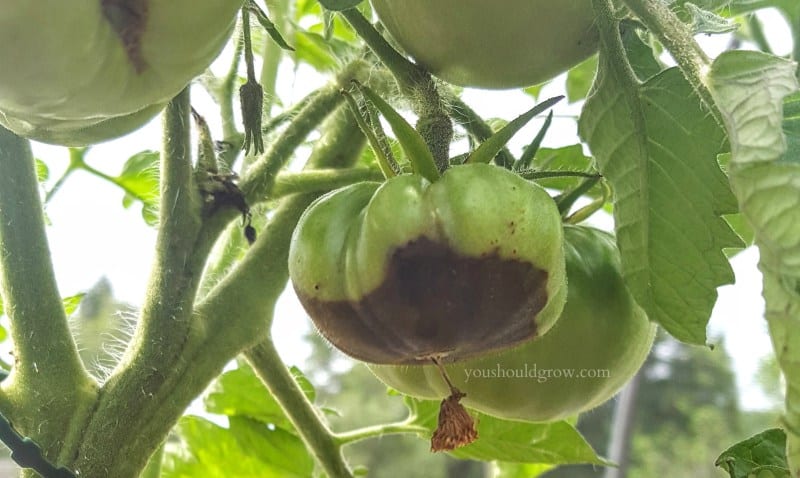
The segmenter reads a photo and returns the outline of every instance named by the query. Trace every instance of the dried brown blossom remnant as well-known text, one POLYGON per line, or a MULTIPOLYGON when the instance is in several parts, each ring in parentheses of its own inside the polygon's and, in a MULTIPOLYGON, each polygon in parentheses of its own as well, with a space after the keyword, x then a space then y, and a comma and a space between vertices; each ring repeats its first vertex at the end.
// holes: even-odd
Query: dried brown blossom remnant
POLYGON ((449 451, 470 444, 478 438, 478 434, 474 420, 463 406, 458 402, 467 395, 454 388, 451 395, 442 401, 438 419, 438 425, 431 439, 431 451, 435 452, 442 451, 449 451))

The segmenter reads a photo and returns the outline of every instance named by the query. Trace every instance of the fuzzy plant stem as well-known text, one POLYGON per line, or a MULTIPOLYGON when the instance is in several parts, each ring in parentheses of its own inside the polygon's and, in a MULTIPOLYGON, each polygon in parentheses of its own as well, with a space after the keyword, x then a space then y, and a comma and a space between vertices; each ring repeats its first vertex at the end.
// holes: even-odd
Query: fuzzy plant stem
POLYGON ((675 60, 687 80, 714 117, 719 125, 723 125, 722 117, 704 80, 712 62, 695 40, 689 27, 670 9, 668 4, 659 0, 623 0, 629 9, 635 14, 666 48, 675 60))
POLYGON ((361 167, 342 169, 324 169, 312 170, 299 173, 282 173, 278 175, 273 189, 272 198, 276 198, 299 193, 325 192, 359 182, 366 181, 381 181, 385 178, 379 169, 361 167))
MULTIPOLYGON (((309 450, 329 476, 333 478, 348 478, 352 475, 344 460, 341 451, 341 445, 319 415, 313 404, 308 401, 300 387, 279 357, 270 337, 246 352, 245 356, 261 379, 292 422, 309 450)), ((341 108, 324 124, 325 133, 318 143, 307 164, 307 169, 312 170, 319 168, 339 168, 351 166, 357 159, 365 144, 365 139, 350 111, 346 108, 341 108)), ((305 194, 288 197, 284 202, 290 204, 295 204, 305 209, 318 194, 305 194)), ((285 257, 281 270, 283 274, 280 291, 288 278, 288 270, 285 257)), ((264 314, 265 325, 269 328, 275 302, 264 314)), ((285 250, 288 257, 288 237, 285 250)))
POLYGON ((382 61, 395 77, 402 93, 410 100, 412 108, 418 116, 416 128, 427 144, 440 171, 444 171, 449 166, 449 150, 453 135, 453 126, 444 103, 439 94, 436 84, 430 74, 401 55, 387 42, 366 18, 356 8, 340 12, 377 57, 382 61))
POLYGON ((191 122, 190 116, 189 93, 186 89, 169 103, 163 115, 164 137, 161 159, 161 201, 159 229, 151 278, 133 339, 117 367, 101 390, 99 401, 86 426, 83 443, 75 460, 75 467, 85 476, 103 476, 109 473, 118 478, 136 477, 172 423, 156 419, 159 414, 179 414, 187 404, 181 402, 174 385, 185 348, 191 336, 192 311, 194 298, 205 257, 197 253, 195 244, 201 224, 201 200, 193 181, 189 134, 191 122), (151 431, 155 427, 159 433, 151 431))
MULTIPOLYGON (((483 142, 494 134, 492 128, 468 105, 459 97, 453 94, 448 99, 449 111, 454 120, 459 124, 473 137, 479 142, 483 142)), ((505 167, 509 167, 515 163, 515 158, 509 151, 507 147, 503 147, 497 158, 497 163, 505 167)))
POLYGON ((383 436, 401 434, 411 434, 430 435, 430 429, 419 425, 415 425, 409 421, 402 422, 383 424, 361 428, 346 432, 336 433, 336 439, 338 443, 345 445, 369 439, 383 437, 383 436))
POLYGON ((352 474, 343 457, 340 443, 333 438, 333 434, 323 421, 313 404, 308 399, 297 384, 294 378, 281 360, 271 340, 266 340, 247 352, 246 356, 256 372, 282 407, 287 411, 294 426, 301 434, 306 445, 317 461, 324 469, 328 476, 339 478, 350 478, 352 474))
POLYGON ((59 465, 75 446, 74 425, 86 413, 96 393, 96 386, 83 367, 70 331, 55 279, 45 228, 40 192, 29 142, 0 127, 0 267, 4 308, 11 325, 11 334, 14 344, 14 365, 10 376, 3 381, 0 409, 18 432, 33 439, 41 446, 46 458, 59 465))
POLYGON ((336 80, 315 93, 312 99, 301 109, 288 127, 268 147, 264 154, 250 167, 240 183, 240 187, 244 193, 247 201, 251 206, 268 198, 275 183, 276 176, 286 163, 297 148, 316 127, 334 110, 345 101, 340 92, 342 88, 347 88, 352 80, 361 78, 367 71, 368 65, 362 61, 356 60, 344 68, 337 76, 336 80))

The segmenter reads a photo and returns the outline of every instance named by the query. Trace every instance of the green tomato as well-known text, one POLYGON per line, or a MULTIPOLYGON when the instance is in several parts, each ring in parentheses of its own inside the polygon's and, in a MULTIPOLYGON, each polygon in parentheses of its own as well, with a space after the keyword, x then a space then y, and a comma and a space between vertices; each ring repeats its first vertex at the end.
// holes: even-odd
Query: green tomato
MULTIPOLYGON (((605 232, 581 226, 565 226, 567 286, 567 301, 560 318, 552 330, 545 335, 512 349, 445 366, 453 385, 466 394, 462 404, 490 415, 506 419, 542 422, 563 419, 598 406, 612 397, 641 367, 652 346, 655 328, 627 290, 622 277, 619 255, 613 237, 605 232)), ((430 365, 370 366, 374 374, 387 385, 405 394, 427 399, 440 399, 451 393, 438 369, 430 365)))
POLYGON ((144 110, 153 117, 159 106, 165 103, 208 67, 227 42, 242 0, 53 0, 44 1, 8 0, 0 11, 0 65, 5 65, 0 71, 0 123, 18 134, 46 138, 51 135, 56 138, 66 131, 96 127, 93 136, 103 138, 101 126, 111 119, 107 135, 119 135, 120 124, 128 123, 131 130, 143 123, 144 110), (122 118, 128 115, 138 115, 135 120, 122 118))
POLYGON ((482 163, 451 167, 433 184, 418 175, 401 175, 380 183, 359 183, 325 195, 309 207, 299 221, 289 251, 289 271, 297 296, 323 336, 345 353, 362 361, 385 364, 424 363, 432 357, 456 360, 511 346, 549 331, 563 308, 566 292, 561 219, 554 202, 543 189, 502 168, 482 163))
POLYGON ((590 0, 370 0, 380 20, 399 45, 419 63, 440 78, 457 85, 497 89, 528 86, 548 80, 597 52, 599 39, 590 0))
POLYGON ((111 140, 128 134, 142 127, 164 109, 165 104, 157 103, 146 107, 139 111, 130 114, 100 119, 84 119, 53 121, 49 122, 47 127, 35 127, 29 123, 6 116, 5 119, 0 111, 0 123, 23 137, 45 143, 73 147, 85 146, 111 140))

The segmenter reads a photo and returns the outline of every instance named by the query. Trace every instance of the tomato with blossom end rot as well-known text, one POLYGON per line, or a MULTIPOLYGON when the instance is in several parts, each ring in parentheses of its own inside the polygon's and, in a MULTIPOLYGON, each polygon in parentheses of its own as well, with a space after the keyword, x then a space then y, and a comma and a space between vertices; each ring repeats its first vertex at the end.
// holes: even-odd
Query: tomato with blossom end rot
POLYGON ((553 326, 562 309, 566 292, 562 227, 557 207, 544 189, 500 167, 484 164, 453 165, 433 184, 418 174, 399 175, 381 183, 358 183, 327 194, 311 205, 301 218, 294 233, 289 254, 289 271, 296 294, 322 335, 343 352, 367 363, 398 364, 430 363, 431 359, 454 361, 509 347, 546 333, 553 326))

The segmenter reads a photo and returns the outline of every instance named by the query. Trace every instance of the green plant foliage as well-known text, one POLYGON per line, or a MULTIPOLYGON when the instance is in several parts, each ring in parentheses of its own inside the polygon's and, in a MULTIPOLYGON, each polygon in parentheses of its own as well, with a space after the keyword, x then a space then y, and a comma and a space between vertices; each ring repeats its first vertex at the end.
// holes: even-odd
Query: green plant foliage
POLYGON ((493 465, 492 474, 492 478, 535 478, 552 469, 553 465, 535 464, 526 464, 503 462, 498 462, 493 465))
POLYGON ((153 151, 143 151, 132 156, 126 161, 120 174, 113 181, 125 191, 122 203, 124 208, 128 208, 137 202, 142 204, 142 217, 151 226, 157 224, 159 203, 159 163, 160 153, 153 151))
MULTIPOLYGON (((206 476, 211 477, 250 476, 308 478, 314 467, 314 462, 285 413, 249 366, 241 365, 235 369, 224 373, 216 380, 203 400, 206 411, 215 415, 227 416, 229 427, 225 428, 203 418, 190 416, 182 418, 176 430, 181 443, 167 448, 162 469, 163 477, 187 477, 206 476)), ((309 399, 313 401, 315 394, 314 388, 297 368, 291 371, 309 399)))
POLYGON ((566 88, 567 98, 570 103, 576 102, 585 98, 589 92, 598 66, 598 59, 597 54, 593 56, 572 68, 568 71, 566 81, 566 88))
POLYGON ((271 429, 265 424, 250 418, 239 416, 229 417, 229 427, 223 427, 199 417, 187 416, 181 419, 175 429, 181 441, 174 447, 168 446, 161 470, 162 478, 191 478, 195 477, 226 478, 233 476, 275 478, 307 478, 312 476, 314 465, 301 440, 295 435, 281 428, 271 429))
MULTIPOLYGON (((221 415, 246 417, 292 431, 293 426, 286 416, 284 412, 249 366, 241 366, 236 369, 225 373, 217 379, 204 399, 204 406, 209 413, 221 415)), ((300 383, 308 398, 313 401, 315 392, 310 383, 297 369, 293 369, 295 377, 300 379, 300 383)))
MULTIPOLYGON (((598 456, 585 440, 569 422, 563 421, 541 424, 506 421, 482 414, 477 414, 479 439, 471 444, 451 452, 452 456, 463 459, 496 460, 503 462, 545 464, 587 463, 600 465, 609 463, 598 456)), ((436 428, 439 411, 439 402, 414 399, 406 396, 405 401, 413 418, 412 423, 423 426, 432 431, 436 428)))
POLYGON ((614 219, 626 283, 634 296, 650 317, 679 339, 702 345, 706 338, 706 325, 717 296, 716 287, 733 281, 734 277, 722 249, 729 247, 741 247, 741 241, 719 215, 738 211, 736 202, 715 157, 724 149, 725 135, 714 119, 705 112, 688 84, 677 69, 670 69, 641 84, 631 77, 630 70, 609 58, 609 52, 601 48, 600 68, 594 89, 587 102, 580 121, 579 131, 594 153, 600 171, 614 188, 614 219))
POLYGON ((733 478, 748 478, 752 477, 765 478, 789 478, 790 474, 786 461, 785 451, 786 447, 786 433, 780 429, 770 429, 734 445, 723 452, 716 461, 716 465, 723 469, 733 478))
MULTIPOLYGON (((560 172, 575 171, 591 173, 596 173, 593 158, 584 154, 582 145, 576 144, 557 148, 539 148, 532 164, 533 171, 547 171, 560 172)), ((565 176, 559 177, 536 179, 537 184, 548 189, 563 191, 575 188, 582 182, 582 178, 565 176)), ((599 197, 602 193, 601 188, 598 184, 584 194, 592 198, 599 197)))
POLYGON ((760 268, 764 276, 764 295, 766 302, 766 316, 778 360, 786 380, 786 422, 788 431, 787 453, 790 469, 797 470, 800 465, 800 437, 794 432, 800 425, 800 335, 797 321, 800 316, 800 162, 789 146, 795 148, 796 111, 793 98, 789 103, 789 119, 783 116, 784 97, 799 90, 794 63, 758 52, 727 52, 715 60, 708 82, 728 129, 732 152, 730 167, 731 180, 743 214, 755 231, 755 243, 760 247, 760 268), (782 125, 790 131, 790 143, 784 138, 782 125))

